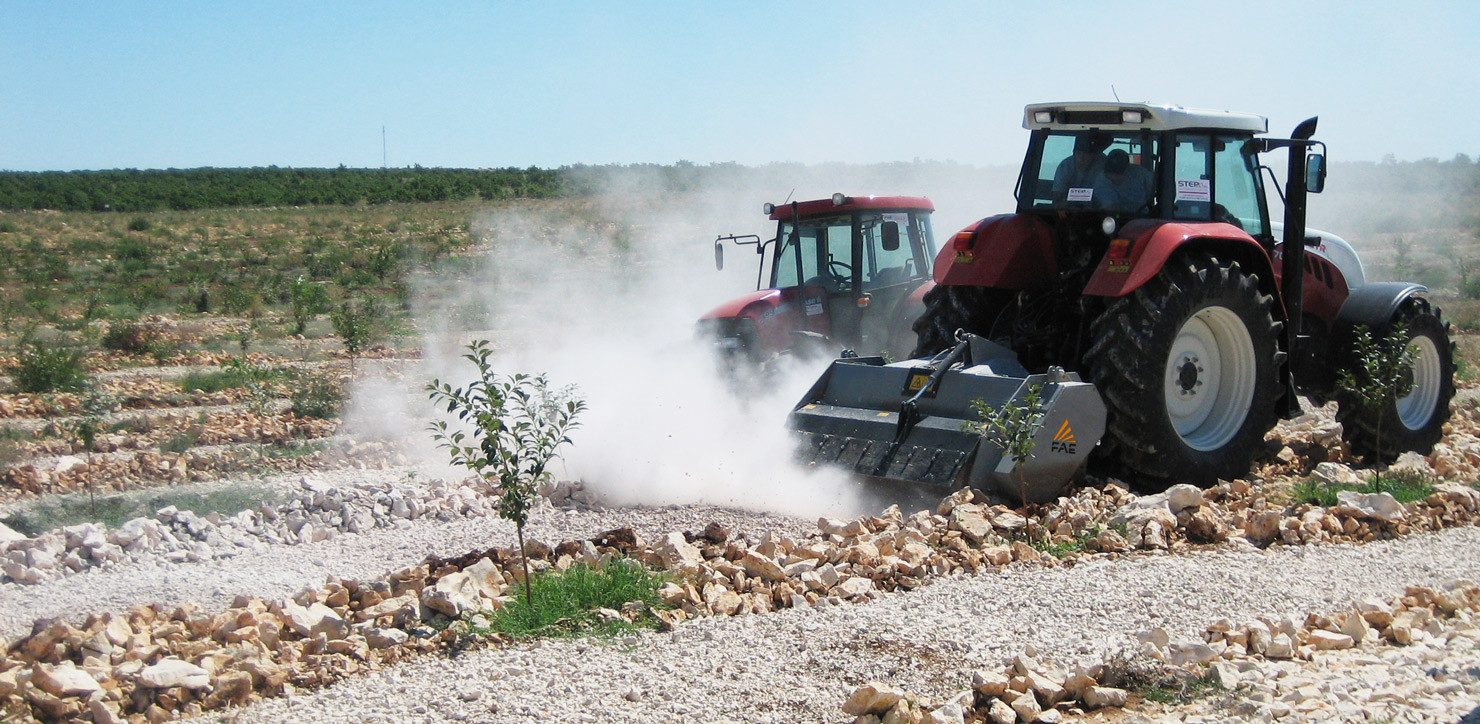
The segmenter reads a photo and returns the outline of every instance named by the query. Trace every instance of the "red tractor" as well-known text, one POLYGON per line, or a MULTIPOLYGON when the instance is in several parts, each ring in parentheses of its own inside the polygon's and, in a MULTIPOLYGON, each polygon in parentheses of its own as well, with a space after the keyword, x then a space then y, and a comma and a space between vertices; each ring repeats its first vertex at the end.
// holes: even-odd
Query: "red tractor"
POLYGON ((1035 486, 1020 497, 1049 500, 1098 439, 1098 457, 1141 480, 1208 483, 1244 475, 1276 420, 1300 413, 1297 395, 1337 400, 1347 443, 1356 453, 1390 459, 1406 449, 1427 452, 1439 440, 1454 392, 1452 347, 1444 320, 1415 283, 1367 281, 1356 253, 1338 237, 1305 231, 1306 196, 1324 186, 1324 145, 1312 140, 1317 120, 1302 122, 1288 139, 1264 138, 1268 120, 1254 115, 1141 104, 1055 103, 1027 106, 1024 124, 1031 134, 1017 189, 1016 213, 988 217, 955 234, 935 259, 933 284, 922 290, 926 310, 912 326, 919 338, 910 363, 839 359, 798 406, 791 425, 809 439, 812 459, 850 467, 866 475, 944 486, 1015 479, 1001 448, 959 430, 974 418, 972 400, 1005 406, 1037 385, 1049 405, 1045 424, 1024 474, 1035 486), (1361 326, 1381 340, 1401 326, 1414 354, 1411 392, 1381 409, 1351 396, 1338 385, 1338 370, 1357 368, 1352 340, 1361 326), (1272 223, 1265 185, 1280 186, 1259 155, 1277 149, 1289 150, 1283 226, 1272 223))
POLYGON ((760 256, 756 291, 725 303, 700 317, 700 333, 716 342, 727 356, 738 362, 763 363, 779 354, 823 352, 835 357, 844 348, 903 357, 914 348, 916 340, 909 324, 923 312, 923 285, 929 284, 935 249, 930 220, 934 207, 928 199, 912 197, 853 197, 837 194, 828 199, 765 205, 764 212, 777 224, 775 237, 763 241, 759 235, 721 236, 715 242, 716 267, 723 269, 724 242, 754 246, 760 256))

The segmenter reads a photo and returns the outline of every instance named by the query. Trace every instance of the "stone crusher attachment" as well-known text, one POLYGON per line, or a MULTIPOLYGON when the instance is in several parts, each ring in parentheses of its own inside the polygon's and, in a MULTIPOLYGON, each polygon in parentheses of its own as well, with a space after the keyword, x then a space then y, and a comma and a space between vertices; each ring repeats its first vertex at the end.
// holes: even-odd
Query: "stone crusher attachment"
POLYGON ((1096 387, 1056 367, 1043 374, 1029 374, 1010 349, 972 334, 961 334, 957 346, 931 358, 888 363, 881 357, 845 357, 834 361, 790 414, 789 425, 802 438, 800 458, 805 462, 841 467, 884 484, 903 482, 944 494, 966 485, 996 491, 1013 500, 1051 502, 1082 467, 1105 430, 1106 408, 1096 387), (973 406, 976 400, 998 410, 1014 400, 1021 400, 1034 385, 1041 385, 1041 424, 1020 479, 1014 462, 1000 446, 966 427, 980 418, 973 406))

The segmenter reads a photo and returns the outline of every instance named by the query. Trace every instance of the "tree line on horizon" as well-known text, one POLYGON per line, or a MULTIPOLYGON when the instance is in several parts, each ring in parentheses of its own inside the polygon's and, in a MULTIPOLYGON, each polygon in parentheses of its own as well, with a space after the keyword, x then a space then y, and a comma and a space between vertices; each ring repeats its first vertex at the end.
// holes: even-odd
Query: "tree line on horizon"
MULTIPOLYGON (((733 163, 698 165, 682 160, 674 164, 576 165, 553 169, 529 168, 468 169, 446 168, 285 168, 277 167, 144 170, 137 169, 33 172, 0 171, 0 210, 112 211, 125 213, 216 208, 313 206, 528 198, 535 199, 590 196, 600 193, 625 177, 640 176, 644 188, 661 193, 681 193, 716 184, 738 181, 749 175, 784 167, 807 168, 802 164, 772 164, 767 167, 748 167, 733 163)), ((1418 161, 1338 162, 1332 165, 1332 178, 1369 185, 1456 192, 1463 207, 1480 193, 1480 165, 1462 153, 1449 160, 1423 159, 1418 161)), ((912 163, 882 163, 861 166, 878 170, 927 170, 931 167, 961 167, 956 163, 918 160, 912 163)))

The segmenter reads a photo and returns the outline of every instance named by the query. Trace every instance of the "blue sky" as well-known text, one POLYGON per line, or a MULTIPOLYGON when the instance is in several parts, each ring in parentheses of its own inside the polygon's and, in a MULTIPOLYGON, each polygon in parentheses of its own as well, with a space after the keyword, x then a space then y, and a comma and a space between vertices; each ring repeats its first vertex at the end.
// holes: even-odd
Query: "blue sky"
POLYGON ((515 167, 594 163, 905 161, 921 158, 976 165, 1017 164, 1025 140, 1020 111, 1029 102, 1074 99, 1140 100, 1261 113, 1279 134, 1317 113, 1333 160, 1480 156, 1479 2, 1441 2, 1013 2, 829 3, 715 2, 341 3, 319 2, 9 2, 0 3, 0 170, 267 166, 380 166, 384 125, 391 166, 515 167))

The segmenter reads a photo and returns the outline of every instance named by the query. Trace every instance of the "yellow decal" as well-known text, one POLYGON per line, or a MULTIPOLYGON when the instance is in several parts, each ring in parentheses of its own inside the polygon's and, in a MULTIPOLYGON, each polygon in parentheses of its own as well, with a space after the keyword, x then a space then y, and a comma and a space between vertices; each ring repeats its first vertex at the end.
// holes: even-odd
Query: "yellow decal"
POLYGON ((929 380, 929 375, 912 375, 909 380, 908 386, 908 390, 913 391, 918 391, 926 386, 929 380))
POLYGON ((1130 269, 1130 265, 1129 262, 1122 262, 1110 261, 1105 270, 1110 273, 1128 273, 1130 269))
POLYGON ((1065 421, 1053 439, 1058 442, 1074 442, 1074 435, 1067 419, 1065 421))
POLYGON ((958 251, 955 257, 955 263, 971 263, 975 260, 972 252, 958 251))
POLYGON ((1073 455, 1077 454, 1077 446, 1074 434, 1067 419, 1059 429, 1050 445, 1051 452, 1073 455))
POLYGON ((887 412, 878 412, 877 415, 879 417, 886 417, 890 416, 891 413, 887 412))
POLYGON ((817 407, 817 405, 813 404, 808 404, 802 407, 802 409, 806 410, 810 410, 818 408, 817 407))

